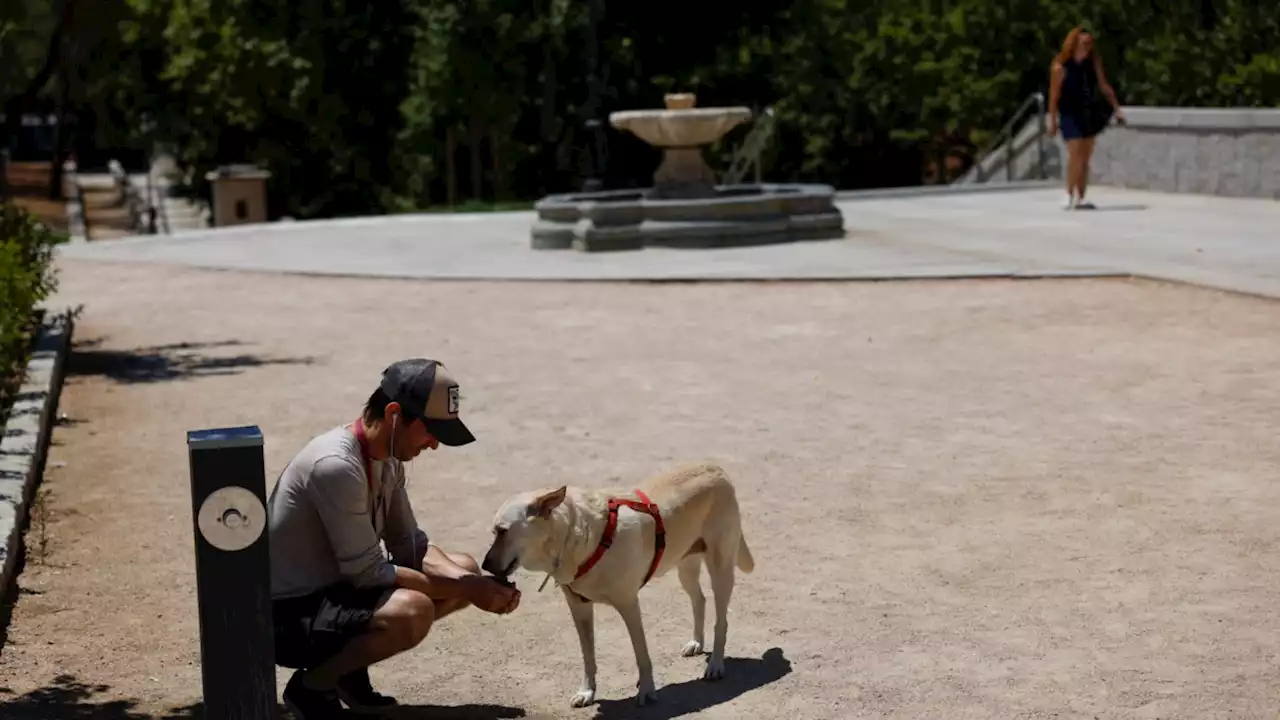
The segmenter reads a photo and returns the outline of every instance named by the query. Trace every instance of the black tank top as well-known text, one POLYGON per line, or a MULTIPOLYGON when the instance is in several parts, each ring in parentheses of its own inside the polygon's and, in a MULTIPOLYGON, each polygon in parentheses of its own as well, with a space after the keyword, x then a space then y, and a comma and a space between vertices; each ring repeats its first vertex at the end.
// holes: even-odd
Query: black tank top
POLYGON ((1098 79, 1092 57, 1087 57, 1084 61, 1068 60, 1063 64, 1064 76, 1060 89, 1059 109, 1062 113, 1076 115, 1088 112, 1092 107, 1097 97, 1098 79))

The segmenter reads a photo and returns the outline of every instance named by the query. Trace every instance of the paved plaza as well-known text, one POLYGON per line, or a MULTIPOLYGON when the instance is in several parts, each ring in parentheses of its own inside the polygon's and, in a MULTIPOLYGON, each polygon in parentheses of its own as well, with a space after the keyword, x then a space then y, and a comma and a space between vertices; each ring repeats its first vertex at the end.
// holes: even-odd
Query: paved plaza
POLYGON ((1070 212, 1060 210, 1061 188, 1040 185, 1014 190, 987 188, 963 193, 876 192, 848 194, 838 205, 845 216, 846 239, 760 247, 711 250, 656 249, 600 254, 528 249, 533 212, 413 215, 320 222, 296 222, 76 245, 63 248, 65 257, 159 263, 215 268, 408 278, 583 280, 777 279, 865 279, 1133 274, 1280 297, 1280 201, 1154 193, 1103 187, 1091 191, 1099 210, 1070 212))
POLYGON ((1280 296, 1280 203, 1096 189, 1097 212, 1062 212, 1057 188, 900 196, 867 194, 843 201, 848 239, 759 249, 636 252, 602 255, 527 250, 528 214, 399 217, 293 224, 65 246, 56 306, 83 304, 48 463, 0 668, 0 716, 13 719, 193 718, 201 690, 186 430, 253 423, 264 429, 268 485, 311 435, 351 419, 390 359, 436 354, 457 371, 476 444, 422 455, 408 467, 410 500, 433 542, 479 556, 488 544, 492 514, 510 493, 561 484, 623 487, 681 461, 718 460, 735 479, 757 568, 734 588, 725 682, 701 682, 702 659, 679 656, 690 630, 689 604, 674 575, 657 579, 640 594, 660 704, 635 711, 635 660, 616 612, 597 610, 598 706, 569 709, 582 669, 576 636, 560 593, 526 571, 515 574, 524 602, 511 617, 464 612, 440 622, 422 646, 373 668, 373 683, 406 703, 401 718, 931 718, 1188 719, 1273 716, 1280 641, 1280 528, 1275 521, 1280 415, 1280 304, 1263 295, 1280 296), (787 279, 793 282, 683 283, 559 282, 615 279, 787 279), (1188 280, 1208 287, 1127 277, 1011 279, 1084 273, 1188 280), (805 279, 934 277, 930 282, 809 282, 805 279))

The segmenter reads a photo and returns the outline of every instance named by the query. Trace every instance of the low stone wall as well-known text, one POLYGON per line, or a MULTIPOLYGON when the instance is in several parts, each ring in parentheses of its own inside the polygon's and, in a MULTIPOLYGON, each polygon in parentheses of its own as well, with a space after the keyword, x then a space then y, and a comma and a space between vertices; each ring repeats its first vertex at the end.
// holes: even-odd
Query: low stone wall
POLYGON ((49 317, 36 342, 25 370, 25 375, 0 437, 0 597, 10 589, 22 547, 22 535, 43 469, 58 406, 74 322, 70 313, 49 317))
POLYGON ((1112 124, 1098 139, 1091 165, 1091 182, 1102 185, 1159 191, 1280 199, 1280 109, 1125 107, 1127 127, 1112 124))

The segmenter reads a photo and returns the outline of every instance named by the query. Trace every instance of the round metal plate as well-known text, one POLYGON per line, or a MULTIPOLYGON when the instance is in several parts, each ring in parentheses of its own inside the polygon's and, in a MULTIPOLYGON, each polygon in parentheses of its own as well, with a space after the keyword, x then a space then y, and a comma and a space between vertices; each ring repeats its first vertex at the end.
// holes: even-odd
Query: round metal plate
POLYGON ((201 505, 197 517, 197 524, 202 537, 213 546, 224 551, 238 551, 250 546, 259 538, 266 528, 266 509, 255 494, 245 488, 237 486, 227 486, 219 489, 210 494, 201 505))

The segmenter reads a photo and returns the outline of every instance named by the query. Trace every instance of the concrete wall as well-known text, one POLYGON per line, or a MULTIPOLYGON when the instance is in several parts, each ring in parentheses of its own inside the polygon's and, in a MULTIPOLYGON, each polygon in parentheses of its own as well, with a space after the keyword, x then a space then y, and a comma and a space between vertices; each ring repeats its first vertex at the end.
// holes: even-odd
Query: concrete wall
POLYGON ((1112 125, 1098 138, 1091 167, 1091 182, 1102 185, 1162 191, 1280 199, 1280 109, 1124 107, 1128 127, 1112 125))

